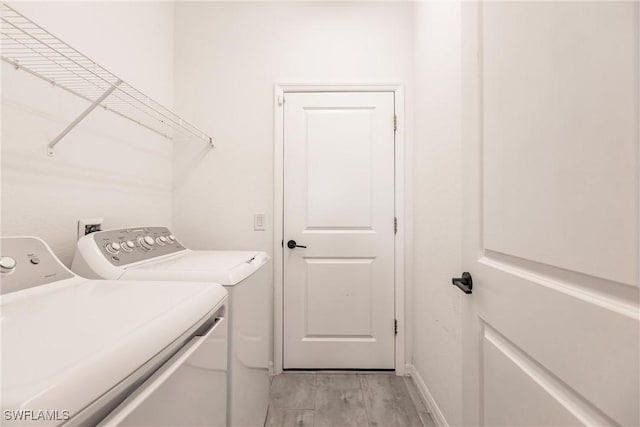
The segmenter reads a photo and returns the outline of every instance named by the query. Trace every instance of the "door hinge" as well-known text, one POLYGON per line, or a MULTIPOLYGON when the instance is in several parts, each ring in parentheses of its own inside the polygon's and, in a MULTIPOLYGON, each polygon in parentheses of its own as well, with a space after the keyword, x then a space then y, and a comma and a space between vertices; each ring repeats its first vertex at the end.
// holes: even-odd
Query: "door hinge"
POLYGON ((397 234, 398 228, 398 222, 397 217, 394 217, 394 234, 397 234))
POLYGON ((397 319, 394 319, 394 335, 397 335, 398 333, 398 324, 397 319))
POLYGON ((394 128, 394 132, 397 131, 397 115, 394 115, 393 122, 394 128))

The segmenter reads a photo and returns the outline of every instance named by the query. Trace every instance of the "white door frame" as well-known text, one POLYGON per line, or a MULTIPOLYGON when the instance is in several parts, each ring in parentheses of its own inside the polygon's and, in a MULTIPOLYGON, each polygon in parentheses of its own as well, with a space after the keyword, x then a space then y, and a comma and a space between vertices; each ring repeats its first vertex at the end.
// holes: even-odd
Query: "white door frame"
POLYGON ((395 84, 274 84, 274 216, 273 220, 274 240, 273 254, 274 284, 274 360, 273 373, 278 374, 283 372, 283 288, 283 219, 284 181, 283 158, 284 151, 283 138, 283 126, 284 122, 283 97, 285 93, 294 92, 394 92, 397 127, 395 135, 395 211, 398 220, 398 226, 395 238, 395 258, 394 262, 395 274, 395 299, 394 306, 398 327, 395 343, 395 373, 400 376, 405 375, 405 335, 406 331, 405 306, 405 232, 406 225, 405 204, 405 187, 404 176, 405 172, 404 109, 404 86, 395 84))

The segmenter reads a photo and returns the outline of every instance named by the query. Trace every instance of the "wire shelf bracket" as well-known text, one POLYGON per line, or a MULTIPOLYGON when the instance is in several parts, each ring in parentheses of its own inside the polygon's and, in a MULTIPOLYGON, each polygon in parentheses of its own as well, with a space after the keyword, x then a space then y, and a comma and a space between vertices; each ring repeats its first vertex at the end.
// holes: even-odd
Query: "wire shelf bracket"
POLYGON ((55 138, 48 144, 47 149, 47 153, 50 157, 54 155, 54 148, 57 143, 65 136, 88 115, 104 101, 122 82, 120 81, 115 83, 115 85, 108 89, 95 101, 84 111, 70 124, 55 138))
POLYGON ((0 56, 3 61, 11 65, 17 70, 25 71, 91 103, 81 114, 47 145, 47 155, 52 156, 56 145, 89 114, 99 106, 152 131, 170 140, 179 141, 199 140, 205 142, 210 148, 214 147, 213 138, 208 135, 170 110, 141 92, 15 10, 0 0, 0 56))

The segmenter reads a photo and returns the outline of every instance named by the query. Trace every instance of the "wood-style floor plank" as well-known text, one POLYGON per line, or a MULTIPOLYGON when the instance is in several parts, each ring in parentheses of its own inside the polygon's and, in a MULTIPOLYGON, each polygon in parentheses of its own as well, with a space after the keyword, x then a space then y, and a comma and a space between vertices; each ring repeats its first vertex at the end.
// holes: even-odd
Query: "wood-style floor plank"
POLYGON ((308 373, 287 373, 276 376, 272 379, 271 394, 271 402, 266 427, 405 427, 409 426, 434 427, 435 425, 416 388, 411 379, 388 374, 368 373, 323 373, 322 374, 308 373))
POLYGON ((318 374, 316 380, 316 402, 315 418, 314 423, 315 427, 362 427, 368 425, 368 421, 359 379, 357 375, 325 375, 318 374))
POLYGON ((385 427, 389 426, 400 427, 422 427, 422 422, 410 396, 403 378, 395 375, 385 374, 374 374, 372 375, 358 375, 363 393, 365 405, 369 421, 370 427, 385 427))
POLYGON ((303 410, 275 408, 270 408, 266 427, 313 427, 314 423, 314 410, 303 410))
POLYGON ((270 391, 270 406, 273 408, 286 409, 314 409, 316 389, 316 374, 283 374, 275 377, 272 383, 270 391))

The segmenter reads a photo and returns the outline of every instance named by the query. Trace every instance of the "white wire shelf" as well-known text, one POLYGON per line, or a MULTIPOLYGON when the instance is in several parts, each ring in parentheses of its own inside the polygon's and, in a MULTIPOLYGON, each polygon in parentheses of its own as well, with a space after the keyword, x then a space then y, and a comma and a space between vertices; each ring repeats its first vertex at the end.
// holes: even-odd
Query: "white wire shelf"
POLYGON ((0 2, 1 33, 0 46, 0 57, 18 70, 23 70, 73 94, 91 103, 89 107, 48 145, 49 154, 53 155, 53 147, 72 129, 94 109, 99 106, 136 123, 171 140, 200 140, 213 147, 213 138, 168 109, 136 89, 95 62, 4 3, 0 2))

